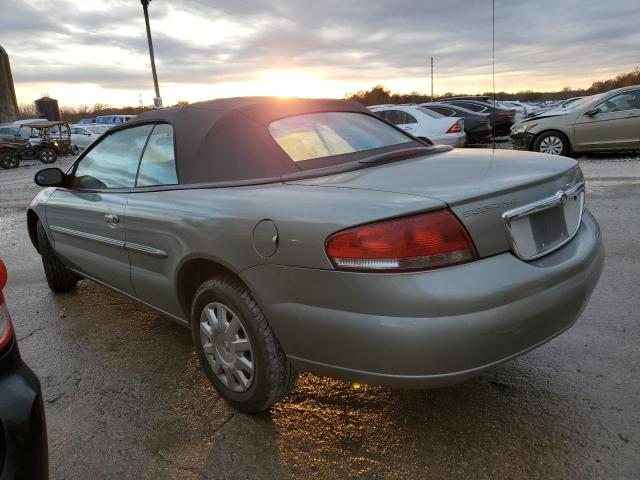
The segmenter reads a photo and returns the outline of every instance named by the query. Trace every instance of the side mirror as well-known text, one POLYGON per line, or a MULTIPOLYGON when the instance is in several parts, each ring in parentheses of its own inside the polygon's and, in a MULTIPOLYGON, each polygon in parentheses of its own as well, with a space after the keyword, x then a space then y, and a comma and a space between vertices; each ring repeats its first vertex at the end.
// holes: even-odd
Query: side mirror
POLYGON ((597 107, 586 111, 585 114, 588 116, 594 116, 601 112, 599 107, 597 107))
POLYGON ((63 171, 58 168, 46 168, 37 172, 34 178, 34 182, 39 186, 44 187, 54 187, 63 186, 65 175, 63 171))

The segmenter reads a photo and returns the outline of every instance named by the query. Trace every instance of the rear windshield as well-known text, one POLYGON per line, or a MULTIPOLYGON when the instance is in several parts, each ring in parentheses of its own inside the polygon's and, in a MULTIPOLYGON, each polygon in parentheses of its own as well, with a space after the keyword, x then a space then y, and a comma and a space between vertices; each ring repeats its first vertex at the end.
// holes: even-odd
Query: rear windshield
POLYGON ((428 107, 418 107, 418 110, 433 118, 445 118, 445 116, 435 111, 430 110, 428 107))
POLYGON ((294 162, 299 162, 376 149, 412 142, 411 138, 375 117, 364 114, 352 112, 324 112, 299 115, 286 118, 272 122, 269 126, 269 131, 271 135, 278 144, 294 162))

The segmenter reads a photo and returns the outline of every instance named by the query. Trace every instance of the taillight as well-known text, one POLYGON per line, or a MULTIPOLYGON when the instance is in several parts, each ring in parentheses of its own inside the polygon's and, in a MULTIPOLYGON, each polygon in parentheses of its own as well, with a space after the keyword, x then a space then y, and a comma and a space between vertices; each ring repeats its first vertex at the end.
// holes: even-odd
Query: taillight
POLYGON ((463 128, 463 126, 461 120, 457 120, 447 131, 446 133, 458 133, 462 132, 463 128))
POLYGON ((498 114, 499 116, 507 118, 508 117, 513 117, 514 115, 514 113, 513 112, 509 112, 501 111, 502 112, 498 112, 498 114))
POLYGON ((329 237, 326 243, 326 252, 335 267, 342 270, 373 271, 408 271, 423 270, 446 267, 471 261, 477 258, 473 242, 459 220, 448 210, 434 212, 364 225, 339 232, 329 237))
POLYGON ((0 351, 2 351, 11 341, 13 334, 13 330, 10 316, 5 304, 2 290, 6 284, 7 278, 7 271, 4 263, 0 259, 0 351))

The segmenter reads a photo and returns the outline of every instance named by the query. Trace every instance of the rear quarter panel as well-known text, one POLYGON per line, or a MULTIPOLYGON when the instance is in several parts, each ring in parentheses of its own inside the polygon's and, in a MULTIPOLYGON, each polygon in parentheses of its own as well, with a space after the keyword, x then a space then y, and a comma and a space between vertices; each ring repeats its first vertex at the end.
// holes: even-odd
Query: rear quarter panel
POLYGON ((275 184, 261 186, 178 190, 131 193, 126 212, 126 241, 163 251, 167 256, 156 256, 134 251, 130 252, 132 281, 137 294, 144 301, 173 315, 184 318, 177 295, 177 275, 181 266, 189 259, 204 258, 218 262, 242 277, 242 271, 256 265, 275 264, 317 269, 331 269, 332 265, 325 254, 324 246, 326 238, 337 231, 360 224, 411 213, 444 207, 444 203, 436 200, 404 194, 333 187, 275 184), (272 220, 278 231, 278 248, 272 256, 266 258, 259 255, 253 247, 252 236, 255 225, 263 219, 272 220))

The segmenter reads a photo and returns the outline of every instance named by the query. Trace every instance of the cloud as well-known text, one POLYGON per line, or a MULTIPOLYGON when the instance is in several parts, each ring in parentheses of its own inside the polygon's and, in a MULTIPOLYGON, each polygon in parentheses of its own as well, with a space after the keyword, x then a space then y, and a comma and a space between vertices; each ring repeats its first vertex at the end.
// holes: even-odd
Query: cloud
MULTIPOLYGON (((160 81, 164 84, 198 85, 253 80, 267 70, 304 69, 316 76, 366 88, 377 82, 392 83, 400 79, 425 91, 429 56, 436 57, 438 89, 475 88, 482 92, 491 84, 491 4, 489 0, 465 0, 458 2, 411 0, 315 0, 228 1, 218 0, 154 0, 149 7, 160 81)), ((149 87, 148 55, 141 4, 135 0, 110 0, 106 2, 88 2, 80 0, 58 0, 54 2, 0 0, 0 40, 11 56, 16 85, 93 84, 103 89, 140 91, 149 87)), ((496 0, 496 70, 498 87, 511 89, 570 84, 582 87, 613 72, 627 71, 638 65, 637 46, 640 42, 640 12, 636 0, 618 1, 496 0)))

